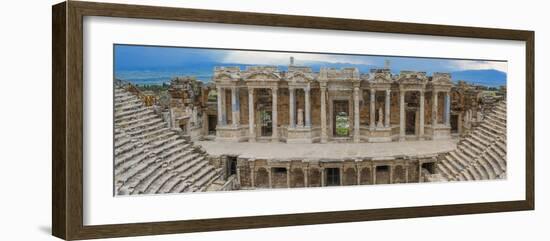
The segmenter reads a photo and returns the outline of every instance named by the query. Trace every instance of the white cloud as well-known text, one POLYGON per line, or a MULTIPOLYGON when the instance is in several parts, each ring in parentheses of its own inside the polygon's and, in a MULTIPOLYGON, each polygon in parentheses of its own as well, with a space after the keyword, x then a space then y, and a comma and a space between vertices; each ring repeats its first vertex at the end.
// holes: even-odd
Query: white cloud
POLYGON ((325 54, 316 54, 294 53, 268 52, 237 51, 230 51, 222 60, 222 62, 227 63, 252 64, 265 65, 284 65, 289 64, 291 55, 294 59, 296 64, 301 64, 305 62, 316 61, 335 63, 367 64, 371 64, 363 58, 356 56, 335 55, 325 54))
POLYGON ((481 61, 461 60, 457 60, 451 62, 455 67, 460 69, 461 70, 484 70, 493 69, 507 73, 507 62, 493 61, 481 61))

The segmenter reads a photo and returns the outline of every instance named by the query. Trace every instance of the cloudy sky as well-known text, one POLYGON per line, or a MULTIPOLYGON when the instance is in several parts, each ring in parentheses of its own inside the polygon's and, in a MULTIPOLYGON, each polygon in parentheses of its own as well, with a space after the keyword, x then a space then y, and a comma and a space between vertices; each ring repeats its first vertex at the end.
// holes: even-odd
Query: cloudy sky
POLYGON ((507 62, 503 61, 469 60, 416 57, 381 56, 363 55, 330 54, 310 53, 293 53, 285 52, 215 49, 145 46, 115 45, 114 51, 115 59, 115 71, 130 71, 164 69, 205 69, 210 72, 213 66, 226 65, 268 65, 285 66, 289 64, 290 56, 294 57, 296 65, 303 65, 312 66, 317 72, 319 67, 334 67, 338 68, 347 66, 359 68, 361 72, 365 72, 372 68, 380 68, 385 65, 385 61, 389 60, 392 72, 397 73, 402 70, 426 71, 430 74, 434 72, 449 72, 454 73, 455 77, 459 77, 474 81, 497 81, 499 85, 506 83, 507 62))

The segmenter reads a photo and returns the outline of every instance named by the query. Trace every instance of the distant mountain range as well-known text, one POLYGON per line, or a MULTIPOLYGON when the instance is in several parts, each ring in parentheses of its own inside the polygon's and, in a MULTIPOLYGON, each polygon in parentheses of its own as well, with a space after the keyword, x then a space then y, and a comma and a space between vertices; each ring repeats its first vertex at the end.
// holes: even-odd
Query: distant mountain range
POLYGON ((459 80, 463 80, 467 82, 494 87, 498 87, 504 85, 506 85, 507 81, 507 74, 503 72, 496 70, 469 70, 453 72, 451 73, 452 79, 456 81, 459 80))
MULTIPOLYGON (((210 81, 213 75, 213 69, 217 66, 238 66, 242 69, 252 65, 212 62, 203 62, 199 63, 189 63, 181 66, 162 68, 158 68, 120 69, 115 69, 115 77, 133 82, 136 84, 147 84, 152 85, 166 83, 173 77, 178 76, 194 76, 198 79, 204 82, 210 81)), ((502 85, 506 85, 507 77, 507 73, 492 69, 486 70, 467 70, 451 72, 453 81, 463 80, 469 83, 478 84, 493 87, 497 87, 502 85)), ((317 61, 299 63, 311 67, 313 71, 318 72, 321 67, 338 68, 343 68, 354 67, 358 68, 361 73, 367 73, 372 69, 378 67, 371 65, 343 63, 333 63, 317 61)), ((288 65, 280 65, 279 68, 284 71, 288 70, 288 65)), ((393 74, 398 74, 400 70, 396 69, 392 69, 393 74)), ((427 74, 433 74, 429 72, 427 74)))

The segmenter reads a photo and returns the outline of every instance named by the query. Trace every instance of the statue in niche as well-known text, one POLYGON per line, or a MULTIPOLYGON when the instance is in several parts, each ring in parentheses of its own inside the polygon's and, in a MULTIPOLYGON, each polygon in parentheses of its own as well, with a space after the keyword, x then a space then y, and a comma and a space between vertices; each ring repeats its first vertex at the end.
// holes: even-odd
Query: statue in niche
POLYGON ((304 122, 303 111, 301 108, 297 110, 297 126, 302 127, 304 126, 304 122))
POLYGON ((465 114, 464 121, 464 125, 465 127, 470 128, 471 120, 471 109, 468 109, 465 114))
POLYGON ((477 122, 481 122, 483 119, 483 114, 482 112, 478 110, 476 114, 477 120, 477 122))
POLYGON ((176 121, 177 117, 176 119, 176 114, 174 108, 170 108, 169 111, 169 115, 170 123, 169 121, 170 128, 177 128, 176 121))
POLYGON ((193 126, 198 126, 198 113, 197 108, 195 105, 192 110, 192 120, 193 126))
POLYGON ((380 107, 378 112, 379 116, 377 126, 378 127, 380 128, 384 126, 383 123, 384 116, 383 112, 382 107, 380 107))

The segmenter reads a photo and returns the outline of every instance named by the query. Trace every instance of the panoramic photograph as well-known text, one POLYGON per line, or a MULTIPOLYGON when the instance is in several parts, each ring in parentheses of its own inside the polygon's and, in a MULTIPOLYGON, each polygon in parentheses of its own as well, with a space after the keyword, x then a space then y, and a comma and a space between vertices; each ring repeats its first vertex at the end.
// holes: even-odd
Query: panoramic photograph
POLYGON ((507 62, 501 60, 453 59, 418 56, 395 56, 229 49, 115 44, 113 48, 114 67, 113 76, 114 196, 132 195, 297 188, 316 188, 341 186, 499 180, 506 179, 506 117, 507 62))

